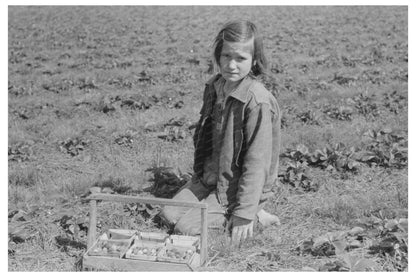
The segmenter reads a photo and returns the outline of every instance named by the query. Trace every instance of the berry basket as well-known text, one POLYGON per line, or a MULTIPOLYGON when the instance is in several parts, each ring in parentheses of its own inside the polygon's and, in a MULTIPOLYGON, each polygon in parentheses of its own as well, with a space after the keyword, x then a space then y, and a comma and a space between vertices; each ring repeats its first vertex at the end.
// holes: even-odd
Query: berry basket
POLYGON ((89 250, 88 249, 87 255, 94 256, 99 256, 116 257, 121 258, 123 257, 130 246, 132 242, 132 239, 108 239, 107 235, 103 234, 89 250))
POLYGON ((199 245, 200 239, 199 241, 199 236, 195 236, 177 235, 170 235, 169 239, 167 241, 168 244, 176 245, 178 246, 191 247, 195 250, 199 249, 199 245))
POLYGON ((138 232, 135 230, 116 229, 109 229, 108 231, 110 240, 111 239, 130 239, 134 238, 135 234, 136 236, 138 232))
POLYGON ((140 240, 145 241, 157 242, 164 243, 169 236, 169 235, 165 233, 151 232, 140 232, 139 236, 140 240))
POLYGON ((157 261, 169 262, 174 263, 179 263, 190 264, 195 255, 196 251, 193 247, 189 247, 169 244, 165 244, 167 245, 161 249, 157 256, 157 261))
POLYGON ((152 261, 156 261, 157 255, 162 248, 164 247, 164 243, 153 242, 149 241, 145 241, 136 239, 131 247, 130 247, 126 253, 126 258, 130 259, 145 260, 152 261))

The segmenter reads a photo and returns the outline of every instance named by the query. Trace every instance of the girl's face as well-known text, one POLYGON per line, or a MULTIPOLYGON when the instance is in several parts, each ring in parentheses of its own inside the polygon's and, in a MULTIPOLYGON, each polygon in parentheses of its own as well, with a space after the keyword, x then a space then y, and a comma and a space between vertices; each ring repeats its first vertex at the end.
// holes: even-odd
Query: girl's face
POLYGON ((220 58, 220 69, 221 73, 225 80, 231 82, 231 83, 239 81, 249 74, 251 69, 253 61, 253 39, 246 42, 230 42, 224 41, 220 58))

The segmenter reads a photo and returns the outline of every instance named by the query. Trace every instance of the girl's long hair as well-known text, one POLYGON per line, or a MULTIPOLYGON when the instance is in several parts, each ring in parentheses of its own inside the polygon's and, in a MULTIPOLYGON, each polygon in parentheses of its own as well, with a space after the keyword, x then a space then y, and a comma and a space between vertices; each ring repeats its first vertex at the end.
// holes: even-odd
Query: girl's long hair
POLYGON ((215 38, 213 45, 214 51, 214 59, 217 66, 221 65, 220 64, 220 58, 224 41, 231 42, 246 42, 253 39, 253 62, 250 73, 255 76, 258 76, 265 73, 268 67, 268 63, 264 53, 263 40, 259 33, 255 24, 249 21, 245 20, 237 20, 226 23, 215 38))

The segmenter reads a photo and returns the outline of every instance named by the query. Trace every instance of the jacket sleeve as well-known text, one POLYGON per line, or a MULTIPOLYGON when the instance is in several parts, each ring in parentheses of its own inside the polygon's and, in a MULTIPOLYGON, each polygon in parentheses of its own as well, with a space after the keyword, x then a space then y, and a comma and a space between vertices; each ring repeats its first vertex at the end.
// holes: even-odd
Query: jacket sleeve
POLYGON ((246 142, 242 166, 242 174, 238 182, 237 201, 238 205, 234 209, 232 214, 236 216, 250 220, 254 220, 257 212, 258 205, 262 192, 263 187, 270 170, 272 155, 272 112, 268 103, 259 103, 246 113, 247 120, 244 129, 244 138, 246 142))
POLYGON ((203 101, 202 106, 199 113, 200 115, 198 122, 197 122, 195 130, 193 136, 193 140, 194 148, 196 148, 196 146, 198 135, 200 130, 204 112, 206 108, 208 96, 208 89, 206 85, 203 94, 203 101))

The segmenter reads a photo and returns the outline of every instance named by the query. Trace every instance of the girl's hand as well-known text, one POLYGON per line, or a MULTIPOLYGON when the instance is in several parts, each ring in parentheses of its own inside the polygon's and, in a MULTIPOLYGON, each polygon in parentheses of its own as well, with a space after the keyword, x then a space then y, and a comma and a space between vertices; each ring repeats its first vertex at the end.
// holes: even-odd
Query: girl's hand
POLYGON ((231 234, 231 244, 234 245, 242 245, 240 244, 250 237, 253 237, 253 221, 236 216, 232 215, 230 219, 227 224, 227 229, 231 234))

